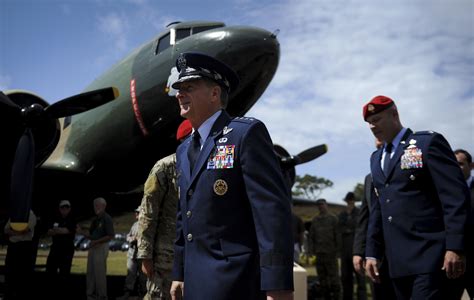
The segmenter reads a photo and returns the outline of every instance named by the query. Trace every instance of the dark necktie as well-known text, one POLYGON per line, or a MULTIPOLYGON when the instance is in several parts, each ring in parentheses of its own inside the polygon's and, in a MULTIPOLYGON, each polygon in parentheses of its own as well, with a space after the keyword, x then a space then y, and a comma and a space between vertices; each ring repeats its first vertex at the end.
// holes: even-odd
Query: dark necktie
POLYGON ((200 151, 201 146, 200 143, 200 136, 198 131, 196 130, 193 134, 192 138, 191 143, 188 149, 188 154, 187 152, 191 172, 193 171, 195 163, 200 151))
POLYGON ((388 175, 388 173, 391 157, 392 147, 393 147, 392 143, 388 143, 385 148, 385 156, 383 166, 383 171, 386 176, 388 175))

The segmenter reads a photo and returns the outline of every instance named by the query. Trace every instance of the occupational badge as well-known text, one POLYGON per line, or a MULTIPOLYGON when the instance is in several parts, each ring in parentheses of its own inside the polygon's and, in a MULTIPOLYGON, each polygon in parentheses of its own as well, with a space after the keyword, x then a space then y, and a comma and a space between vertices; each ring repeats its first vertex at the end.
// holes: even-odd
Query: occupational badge
POLYGON ((213 187, 214 191, 217 195, 222 196, 227 192, 228 188, 227 182, 222 179, 217 179, 219 180, 216 180, 213 187))
POLYGON ((208 160, 207 169, 228 169, 234 167, 234 153, 235 145, 218 145, 211 154, 208 160))
POLYGON ((234 129, 232 128, 228 128, 226 125, 223 129, 223 135, 225 135, 232 131, 234 129))
POLYGON ((218 143, 223 143, 227 142, 228 139, 225 137, 221 138, 218 140, 218 143))
POLYGON ((415 145, 416 141, 411 139, 410 144, 411 144, 408 148, 404 150, 404 153, 401 158, 401 168, 402 170, 411 169, 415 169, 422 168, 423 166, 423 159, 422 150, 415 145), (414 141, 413 143, 411 142, 414 141))

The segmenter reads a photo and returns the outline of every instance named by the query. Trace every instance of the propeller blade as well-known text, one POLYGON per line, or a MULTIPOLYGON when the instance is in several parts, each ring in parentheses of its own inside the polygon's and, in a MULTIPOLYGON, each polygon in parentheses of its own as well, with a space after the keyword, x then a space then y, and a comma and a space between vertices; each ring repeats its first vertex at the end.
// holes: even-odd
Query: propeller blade
POLYGON ((11 101, 9 97, 5 95, 1 90, 0 92, 0 105, 2 106, 0 110, 5 116, 9 116, 10 117, 15 116, 12 114, 17 114, 19 117, 20 115, 21 108, 12 101, 11 101))
POLYGON ((18 143, 12 168, 10 202, 10 220, 12 229, 16 231, 24 231, 28 226, 28 219, 31 206, 31 199, 33 184, 35 153, 35 144, 31 129, 26 128, 18 143))
POLYGON ((49 117, 58 118, 69 116, 87 111, 109 102, 109 101, 113 100, 119 96, 119 92, 117 88, 113 87, 105 88, 87 92, 70 97, 57 102, 47 107, 45 111, 49 117))
POLYGON ((303 151, 294 157, 295 165, 306 163, 319 157, 327 152, 328 148, 326 144, 323 144, 316 146, 303 151))

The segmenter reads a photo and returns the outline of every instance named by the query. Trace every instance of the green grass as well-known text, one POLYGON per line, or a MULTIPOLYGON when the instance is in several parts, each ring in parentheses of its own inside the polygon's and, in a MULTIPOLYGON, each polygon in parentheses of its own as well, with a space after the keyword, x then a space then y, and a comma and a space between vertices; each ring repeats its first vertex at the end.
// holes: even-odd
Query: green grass
MULTIPOLYGON (((127 263, 127 252, 117 251, 113 252, 109 250, 109 255, 107 261, 107 275, 112 275, 125 276, 127 272, 126 261, 127 263)), ((76 251, 73 260, 72 265, 71 272, 77 274, 85 274, 87 267, 87 251, 76 251)), ((39 270, 44 270, 49 250, 38 250, 36 265, 39 270)), ((0 265, 4 265, 4 263, 6 252, 6 247, 3 247, 0 251, 0 265)))

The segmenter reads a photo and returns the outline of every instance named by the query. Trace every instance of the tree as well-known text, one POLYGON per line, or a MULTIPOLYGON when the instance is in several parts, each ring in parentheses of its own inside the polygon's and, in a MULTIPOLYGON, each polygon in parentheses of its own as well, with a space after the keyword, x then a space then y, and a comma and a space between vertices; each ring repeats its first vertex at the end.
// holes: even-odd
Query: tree
POLYGON ((333 182, 330 180, 322 177, 318 177, 306 174, 302 177, 297 175, 295 179, 295 184, 292 192, 294 196, 302 196, 302 195, 308 199, 317 199, 325 188, 333 186, 333 182))

